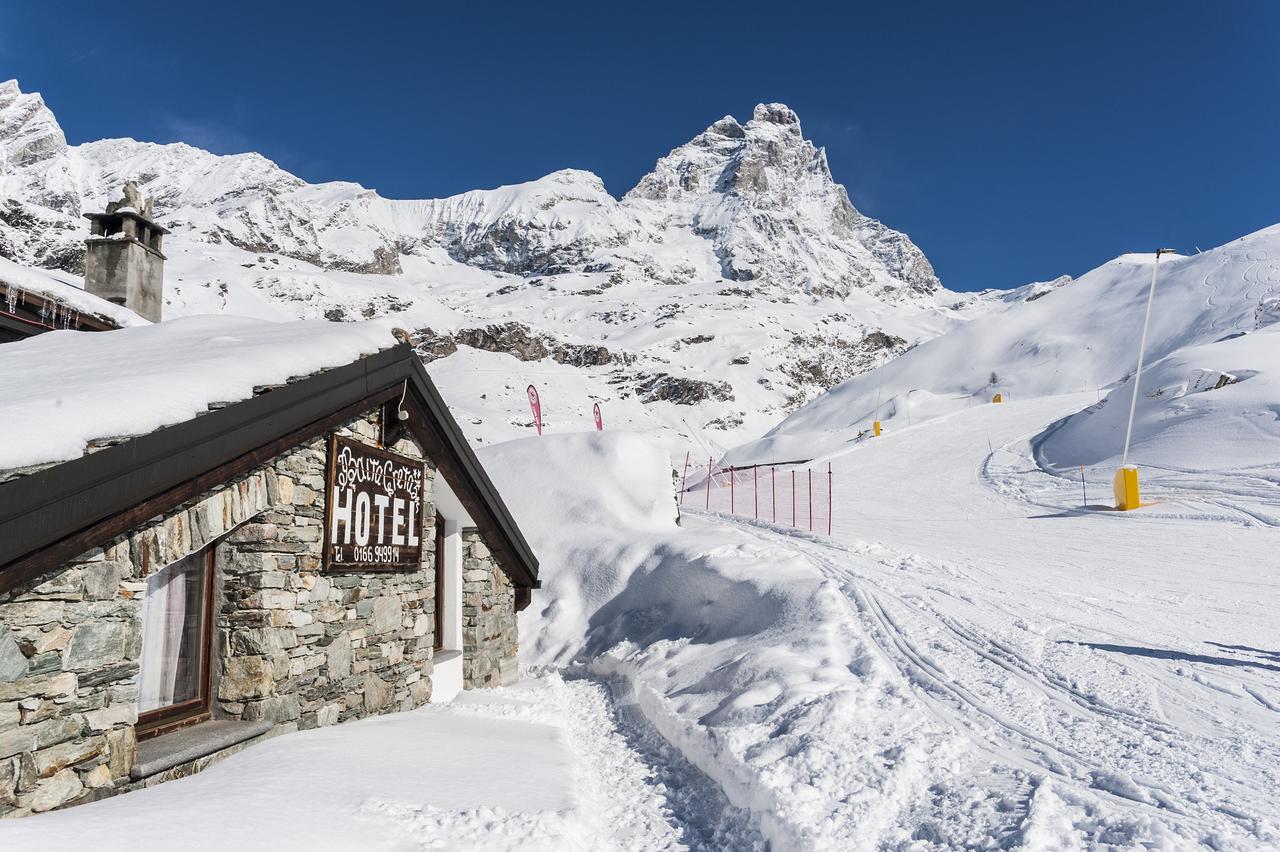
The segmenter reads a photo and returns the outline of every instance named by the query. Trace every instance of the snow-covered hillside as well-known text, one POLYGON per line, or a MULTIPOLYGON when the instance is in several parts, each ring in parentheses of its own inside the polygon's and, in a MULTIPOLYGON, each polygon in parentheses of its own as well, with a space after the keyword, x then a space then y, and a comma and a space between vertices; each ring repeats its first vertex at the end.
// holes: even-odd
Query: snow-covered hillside
MULTIPOLYGON (((1097 416, 1083 414, 1044 444, 1044 458, 1060 465, 1092 464, 1120 456, 1133 372, 1155 255, 1129 254, 998 312, 992 312, 925 343, 874 372, 845 382, 790 416, 761 440, 733 450, 727 459, 735 463, 806 457, 843 446, 880 419, 888 430, 990 401, 996 393, 1015 400, 1088 390, 1099 402, 1110 387, 1119 387, 1097 416)), ((1184 449, 1203 462, 1216 457, 1218 467, 1280 460, 1280 431, 1275 414, 1278 397, 1267 376, 1280 361, 1280 334, 1260 334, 1280 322, 1280 226, 1273 226, 1201 254, 1161 258, 1140 398, 1141 418, 1133 457, 1141 463, 1145 444, 1152 447, 1151 463, 1195 465, 1184 449), (1221 373, 1248 378, 1257 371, 1264 376, 1231 388, 1214 389, 1221 373), (1223 436, 1241 434, 1247 430, 1249 446, 1224 452, 1223 436), (1184 428, 1187 418, 1196 420, 1198 433, 1184 428), (1170 450, 1174 434, 1181 449, 1170 450)))
MULTIPOLYGON (((759 105, 745 125, 727 116, 666 156, 620 201, 592 173, 568 168, 523 184, 432 200, 389 200, 354 183, 309 184, 255 153, 220 156, 185 145, 111 139, 71 146, 43 99, 10 82, 0 84, 0 256, 28 265, 78 271, 83 258, 84 212, 99 210, 131 179, 156 200, 157 217, 169 229, 166 316, 216 311, 270 318, 355 319, 391 315, 420 337, 426 358, 447 355, 461 345, 507 354, 510 382, 520 386, 555 362, 580 372, 574 403, 598 399, 613 407, 634 399, 646 407, 647 428, 668 432, 670 445, 687 448, 698 440, 717 447, 757 436, 781 417, 823 390, 976 315, 1005 306, 998 296, 961 297, 942 289, 926 257, 906 236, 858 212, 830 172, 824 151, 804 138, 796 114, 781 104, 759 105)), ((528 430, 528 417, 501 423, 508 435, 528 430)))
MULTIPOLYGON (((1271 468, 1280 473, 1280 323, 1273 323, 1253 333, 1177 350, 1142 372, 1130 455, 1144 465, 1187 472, 1232 469, 1271 468)), ((1132 375, 1103 400, 1051 427, 1036 447, 1039 463, 1052 470, 1081 465, 1119 465, 1133 388, 1132 375)))

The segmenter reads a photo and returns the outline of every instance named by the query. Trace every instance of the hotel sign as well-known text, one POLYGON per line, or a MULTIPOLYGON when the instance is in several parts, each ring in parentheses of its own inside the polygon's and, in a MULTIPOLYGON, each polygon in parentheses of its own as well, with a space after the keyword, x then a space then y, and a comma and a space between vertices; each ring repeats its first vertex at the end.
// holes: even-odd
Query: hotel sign
POLYGON ((422 556, 421 537, 426 506, 424 468, 421 462, 350 439, 336 436, 332 437, 328 467, 324 536, 324 568, 330 570, 371 570, 418 569, 422 556))

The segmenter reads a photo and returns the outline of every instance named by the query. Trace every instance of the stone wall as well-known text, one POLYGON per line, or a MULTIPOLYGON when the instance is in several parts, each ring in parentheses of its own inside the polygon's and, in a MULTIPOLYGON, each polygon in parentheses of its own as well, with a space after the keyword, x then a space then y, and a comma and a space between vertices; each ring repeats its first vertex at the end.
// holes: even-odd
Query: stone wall
MULTIPOLYGON (((401 440, 392 451, 425 461, 429 507, 422 520, 423 570, 413 572, 323 573, 321 569, 328 436, 278 458, 272 466, 282 488, 282 500, 226 537, 218 552, 222 586, 218 623, 220 659, 216 696, 223 718, 291 724, 306 729, 396 709, 411 709, 430 700, 435 587, 433 486, 435 470, 414 441, 401 440)), ((377 423, 364 419, 338 434, 357 434, 373 444, 377 434, 377 423)))
POLYGON ((127 784, 136 758, 137 680, 141 640, 141 600, 150 571, 195 552, 283 498, 287 485, 266 467, 151 522, 136 532, 90 551, 32 587, 0 596, 0 719, 0 816, 17 816, 97 798, 127 784))
MULTIPOLYGON (((322 573, 321 569, 328 435, 289 451, 247 475, 73 561, 35 586, 0 596, 0 816, 18 816, 99 798, 131 786, 129 775, 137 756, 136 732, 142 598, 148 573, 208 546, 217 547, 216 620, 213 642, 213 715, 217 718, 272 721, 278 732, 322 726, 374 714, 413 708, 430 700, 434 625, 434 504, 423 517, 423 570, 412 572, 322 573)), ((491 686, 516 678, 514 590, 476 532, 464 536, 464 662, 467 686, 491 686)), ((354 420, 337 433, 373 442, 378 432, 376 414, 354 420)), ((412 440, 401 440, 392 450, 424 461, 430 497, 436 469, 412 440)))
POLYGON ((477 531, 467 529, 463 534, 462 596, 463 674, 465 688, 492 687, 514 683, 518 676, 517 646, 517 617, 515 607, 515 590, 508 576, 502 571, 477 531))

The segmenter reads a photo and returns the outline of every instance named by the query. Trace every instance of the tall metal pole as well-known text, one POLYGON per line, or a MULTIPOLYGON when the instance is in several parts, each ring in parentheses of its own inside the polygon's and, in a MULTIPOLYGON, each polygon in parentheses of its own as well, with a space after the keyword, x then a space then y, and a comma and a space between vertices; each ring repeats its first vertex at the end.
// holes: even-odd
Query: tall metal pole
POLYGON ((712 464, 713 460, 709 457, 707 468, 707 483, 705 491, 706 499, 705 509, 709 511, 710 496, 710 492, 712 480, 712 464))
POLYGON ((758 493, 758 465, 753 465, 753 491, 754 517, 757 521, 759 518, 758 493))
MULTIPOLYGON (((877 395, 877 400, 873 420, 878 420, 879 416, 879 411, 881 403, 881 395, 883 380, 883 373, 881 369, 880 375, 878 376, 877 395)), ((883 356, 881 360, 880 368, 884 367, 885 360, 883 356)))
POLYGON ((831 461, 828 464, 828 526, 827 533, 829 537, 832 533, 833 493, 833 478, 831 461))
POLYGON ((1159 260, 1162 254, 1172 250, 1164 249, 1158 249, 1156 253, 1156 259, 1154 264, 1148 298, 1138 353, 1137 366, 1134 376, 1134 384, 1122 458, 1122 468, 1127 467, 1127 460, 1130 447, 1132 428, 1136 410, 1136 406, 1148 332, 1149 324, 1156 285, 1159 260))
POLYGON ((731 466, 729 469, 731 498, 731 514, 736 514, 735 484, 736 474, 736 470, 731 466))

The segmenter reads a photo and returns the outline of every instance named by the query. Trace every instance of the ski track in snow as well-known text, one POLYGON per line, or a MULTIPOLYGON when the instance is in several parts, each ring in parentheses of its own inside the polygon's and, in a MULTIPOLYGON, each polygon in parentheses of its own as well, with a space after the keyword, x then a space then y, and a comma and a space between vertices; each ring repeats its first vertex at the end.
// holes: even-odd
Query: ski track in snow
MULTIPOLYGON (((837 532, 834 540, 748 519, 692 510, 692 514, 745 529, 803 554, 854 603, 861 626, 932 716, 970 740, 978 757, 968 771, 968 799, 931 788, 902 817, 915 840, 950 847, 981 843, 1007 848, 1052 848, 1059 844, 1182 847, 1253 848, 1278 841, 1273 800, 1280 753, 1280 652, 1216 641, 1222 656, 1162 650, 1143 625, 1089 586, 1087 563, 1076 588, 1039 588, 1029 560, 1026 589, 1001 587, 1007 578, 961 546, 955 559, 924 555, 892 541, 868 545, 837 532), (965 811, 977 797, 996 802, 994 809, 965 811), (1067 608, 1041 603, 1040 594, 1067 600, 1067 608)), ((1125 566, 1125 554, 1106 560, 1106 538, 1125 535, 1122 516, 1079 509, 1080 483, 1036 467, 1026 433, 971 452, 970 485, 986 494, 987 523, 1005 532, 990 533, 990 551, 1027 559, 1014 522, 1052 517, 1089 519, 1111 530, 1090 559, 1125 566)), ((1144 519, 1143 535, 1177 537, 1189 521, 1202 529, 1275 527, 1275 481, 1244 469, 1208 476, 1166 470, 1143 481, 1160 506, 1144 519)), ((963 494, 946 482, 932 485, 947 500, 963 494)), ((1054 549, 1056 528, 1046 530, 1040 547, 1054 549)), ((955 433, 959 424, 934 423, 935 434, 955 433)), ((926 515, 940 501, 923 499, 919 511, 926 515)), ((916 457, 912 467, 925 470, 934 459, 916 457)), ((963 520, 972 505, 960 507, 951 520, 963 520)), ((951 461, 964 479, 962 458, 951 461)), ((1099 482, 1090 491, 1109 494, 1099 482)))
MULTIPOLYGON (((1116 808, 1137 810, 1140 823, 1152 818, 1177 824, 1183 837, 1195 837, 1203 825, 1204 805, 1151 779, 1114 773, 1107 758, 1131 748, 1134 742, 1161 741, 1161 759, 1184 765, 1186 777, 1197 776, 1204 752, 1190 749, 1183 732, 1170 725, 1157 711, 1147 715, 1110 704, 1075 687, 1064 677, 1037 667, 1014 649, 979 633, 980 628, 916 600, 910 601, 865 577, 860 557, 840 547, 804 541, 793 544, 842 587, 855 604, 868 634, 888 661, 902 672, 933 717, 970 737, 980 753, 992 763, 987 773, 971 779, 1001 801, 995 821, 969 826, 1002 848, 1018 848, 1032 817, 1031 807, 1035 792, 1047 777, 1089 788, 1116 808), (977 682, 1005 690, 1007 682, 1035 695, 1050 728, 1070 732, 1085 726, 1104 743, 1087 753, 1073 748, 1065 737, 1046 736, 1013 719, 996 704, 965 684, 977 682), (986 670, 977 677, 935 659, 944 655, 972 670, 986 670)), ((930 825, 964 819, 959 814, 921 813, 919 805, 903 819, 920 822, 913 837, 945 845, 955 845, 946 832, 930 825)), ((1208 807, 1248 835, 1254 832, 1255 818, 1226 804, 1208 807)), ((1220 786, 1242 794, 1252 793, 1244 782, 1224 777, 1216 779, 1220 786)), ((1242 688, 1266 708, 1280 713, 1280 707, 1245 684, 1242 688)), ((798 538, 782 531, 762 533, 767 536, 798 538)))

